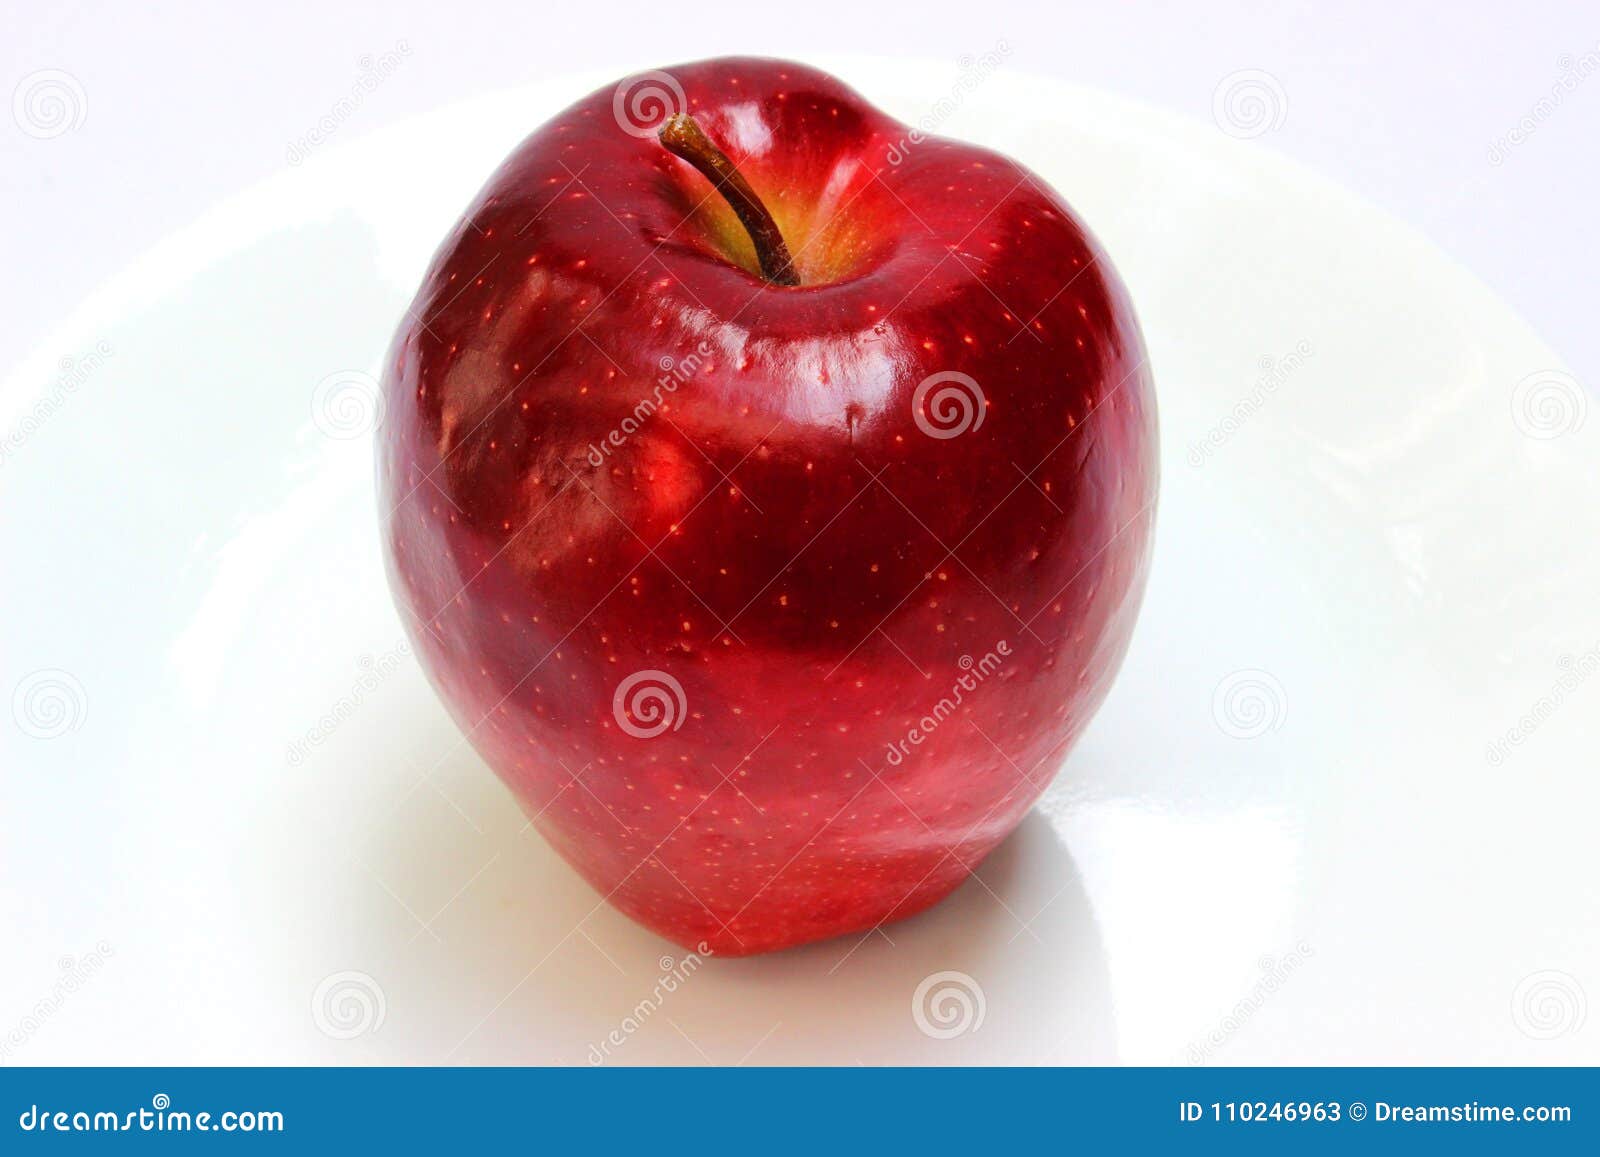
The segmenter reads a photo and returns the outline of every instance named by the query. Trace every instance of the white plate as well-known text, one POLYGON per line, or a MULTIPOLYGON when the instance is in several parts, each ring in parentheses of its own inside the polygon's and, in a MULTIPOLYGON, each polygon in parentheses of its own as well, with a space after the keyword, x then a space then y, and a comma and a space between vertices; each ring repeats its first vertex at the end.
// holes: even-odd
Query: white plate
POLYGON ((822 62, 910 122, 953 95, 942 131, 1009 151, 1044 173, 1092 224, 1131 287, 1149 342, 1162 410, 1165 479, 1153 580, 1133 649, 1113 694, 1036 813, 952 900, 881 935, 704 967, 657 1000, 661 958, 681 953, 605 907, 541 841, 450 724, 408 654, 381 573, 368 438, 363 389, 433 247, 496 163, 527 130, 607 77, 564 80, 463 105, 322 153, 199 220, 110 284, 5 384, 0 645, 0 865, 0 1059, 12 1062, 585 1062, 614 1029, 613 1062, 1600 1062, 1583 989, 1600 996, 1600 844, 1595 840, 1600 420, 1580 423, 1587 400, 1525 323, 1419 237, 1255 145, 1103 95, 1000 72, 970 89, 948 68, 882 61, 822 62), (965 1032, 929 1036, 912 1010, 920 981, 953 971, 969 1002, 932 1000, 965 1032))

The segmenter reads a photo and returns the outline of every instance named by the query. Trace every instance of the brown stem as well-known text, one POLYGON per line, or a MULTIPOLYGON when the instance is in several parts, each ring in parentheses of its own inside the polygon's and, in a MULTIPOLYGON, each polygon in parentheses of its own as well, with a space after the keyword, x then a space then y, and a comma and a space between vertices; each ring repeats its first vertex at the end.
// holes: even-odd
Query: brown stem
POLYGON ((754 245, 762 276, 773 285, 792 287, 800 285, 788 248, 771 214, 747 181, 724 152, 708 138, 694 119, 685 113, 668 117, 659 133, 659 141, 671 152, 691 164, 721 192, 747 231, 754 245))

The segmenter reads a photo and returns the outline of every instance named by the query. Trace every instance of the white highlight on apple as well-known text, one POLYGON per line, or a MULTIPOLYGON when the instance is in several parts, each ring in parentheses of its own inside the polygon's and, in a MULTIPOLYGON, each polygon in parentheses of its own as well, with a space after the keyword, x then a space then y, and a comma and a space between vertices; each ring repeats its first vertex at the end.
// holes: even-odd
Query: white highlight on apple
POLYGON ((614 89, 612 105, 614 117, 619 127, 628 134, 641 139, 654 138, 667 118, 687 112, 687 99, 681 84, 669 73, 658 71, 651 71, 628 77, 614 89))
POLYGON ((1269 672, 1257 669, 1243 669, 1225 676, 1215 689, 1212 707, 1215 722, 1224 733, 1238 739, 1252 739, 1280 729, 1286 720, 1288 707, 1286 691, 1281 682, 1269 672))
POLYGON ((1245 69, 1228 74, 1218 83, 1213 95, 1213 115, 1215 122, 1224 133, 1239 139, 1254 139, 1281 127, 1287 117, 1288 99, 1283 86, 1273 74, 1260 69, 1245 69))
POLYGON ((58 738, 81 729, 88 716, 88 698, 82 683, 69 672, 57 669, 45 669, 33 672, 24 677, 15 688, 12 701, 13 716, 19 728, 29 737, 45 740, 58 738))
POLYGON ((987 400, 978 382, 969 375, 956 371, 943 371, 926 377, 915 389, 912 399, 913 420, 926 436, 941 440, 949 440, 981 427, 985 416, 987 400))
POLYGON ((1553 439, 1580 429, 1586 419, 1588 400, 1584 390, 1573 376, 1561 371, 1548 369, 1531 373, 1520 380, 1513 389, 1511 402, 1512 418, 1518 429, 1529 437, 1541 440, 1553 439))
POLYGON ((1576 978, 1559 970, 1543 970, 1529 975, 1519 983, 1512 997, 1512 1018, 1517 1027, 1524 1035, 1537 1040, 1550 1040, 1576 1032, 1581 1029, 1587 1019, 1587 1004, 1586 993, 1576 978))
POLYGON ((920 982, 913 995, 911 1003, 913 1020, 920 1031, 933 1039, 951 1039, 980 1029, 986 1016, 986 999, 981 985, 970 975, 957 971, 942 971, 931 974, 920 982))
POLYGON ((59 137, 82 126, 87 117, 87 96, 81 84, 71 73, 56 69, 47 69, 34 72, 22 78, 13 91, 13 117, 20 129, 30 137, 43 140, 59 137))
POLYGON ((660 670, 646 669, 630 675, 618 685, 613 697, 613 715, 624 733, 639 739, 650 739, 681 728, 686 714, 686 697, 683 687, 672 675, 660 670))
POLYGON ((385 994, 381 986, 371 975, 361 971, 347 970, 332 973, 320 982, 312 995, 311 1006, 313 1020, 319 1030, 335 1040, 348 1040, 380 1029, 386 1017, 387 1006, 385 994))

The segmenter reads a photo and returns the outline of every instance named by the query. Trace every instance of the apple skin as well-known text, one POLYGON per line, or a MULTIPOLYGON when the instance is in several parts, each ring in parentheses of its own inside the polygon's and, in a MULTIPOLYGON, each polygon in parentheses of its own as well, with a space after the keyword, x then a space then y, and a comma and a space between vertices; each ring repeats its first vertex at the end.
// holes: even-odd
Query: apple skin
POLYGON ((1014 161, 971 145, 914 134, 829 75, 788 61, 732 57, 668 68, 656 95, 692 115, 737 164, 781 225, 803 284, 782 289, 759 278, 752 244, 711 184, 631 120, 649 95, 609 86, 574 105, 527 138, 502 165, 437 253, 386 361, 378 476, 390 581, 425 669, 461 728, 553 846, 608 902, 675 943, 719 955, 751 954, 865 929, 918 912, 952 891, 1021 820, 1105 695, 1129 643, 1148 567, 1158 472, 1154 398, 1138 323, 1113 266, 1059 196, 1014 161))

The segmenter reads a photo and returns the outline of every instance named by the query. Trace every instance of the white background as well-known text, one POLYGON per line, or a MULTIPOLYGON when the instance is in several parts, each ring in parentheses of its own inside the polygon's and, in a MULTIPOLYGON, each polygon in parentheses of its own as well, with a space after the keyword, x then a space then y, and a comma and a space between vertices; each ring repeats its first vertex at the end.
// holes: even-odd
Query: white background
POLYGON ((1299 159, 1424 231, 1521 311, 1592 390, 1600 367, 1600 333, 1590 317, 1600 233, 1592 206, 1600 183, 1600 77, 1584 79, 1498 166, 1488 161, 1492 143, 1506 137, 1586 54, 1600 52, 1600 16, 1591 0, 1506 4, 1482 0, 1447 5, 1393 2, 1148 4, 931 0, 913 5, 811 0, 798 4, 541 3, 536 0, 440 4, 431 2, 228 4, 47 4, 5 0, 0 76, 7 95, 39 69, 65 70, 81 85, 85 117, 73 131, 41 141, 0 119, 1 254, 7 273, 0 319, 0 369, 19 361, 100 281, 215 202, 285 167, 287 150, 359 84, 362 59, 408 44, 410 56, 333 134, 341 142, 441 104, 565 72, 612 68, 618 73, 733 52, 804 56, 828 52, 925 57, 950 63, 1009 44, 1006 67, 1099 86, 1210 121, 1218 81, 1242 68, 1269 71, 1287 96, 1287 117, 1257 142, 1299 159))

